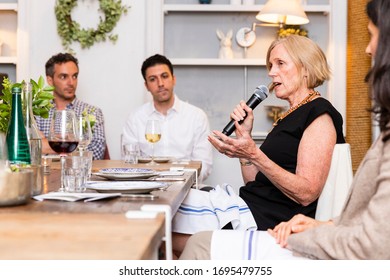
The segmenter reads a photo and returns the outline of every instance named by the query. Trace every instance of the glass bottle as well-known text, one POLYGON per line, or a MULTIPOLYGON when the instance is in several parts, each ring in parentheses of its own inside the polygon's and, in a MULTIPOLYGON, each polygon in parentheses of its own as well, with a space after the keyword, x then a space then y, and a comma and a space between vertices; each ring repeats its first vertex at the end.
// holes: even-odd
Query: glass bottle
POLYGON ((32 196, 36 195, 41 194, 43 187, 43 177, 42 154, 42 141, 39 130, 34 117, 32 106, 32 97, 33 93, 31 84, 23 82, 23 100, 24 122, 29 143, 31 162, 31 169, 33 170, 33 174, 35 183, 33 184, 32 191, 32 196))
POLYGON ((8 153, 8 160, 11 165, 17 165, 21 166, 31 163, 29 143, 24 122, 22 107, 21 95, 22 89, 19 87, 12 87, 12 101, 10 122, 9 123, 6 138, 8 153))

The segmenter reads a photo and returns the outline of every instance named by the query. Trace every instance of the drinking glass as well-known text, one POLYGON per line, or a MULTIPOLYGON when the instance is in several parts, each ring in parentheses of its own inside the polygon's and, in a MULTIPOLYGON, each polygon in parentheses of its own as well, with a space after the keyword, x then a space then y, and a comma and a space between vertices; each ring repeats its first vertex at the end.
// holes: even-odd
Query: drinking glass
POLYGON ((88 116, 84 116, 81 114, 77 119, 77 127, 79 139, 78 148, 79 151, 82 152, 86 150, 92 139, 92 132, 90 124, 89 117, 88 116))
POLYGON ((6 138, 4 133, 0 132, 0 171, 4 169, 5 169, 7 163, 8 155, 7 149, 6 138))
POLYGON ((64 170, 65 156, 73 152, 77 148, 79 141, 77 126, 77 121, 75 113, 73 110, 56 110, 53 114, 50 125, 50 129, 49 133, 48 140, 50 146, 54 151, 60 155, 61 159, 61 186, 59 191, 65 191, 64 184, 64 170))
POLYGON ((146 140, 152 144, 152 149, 151 162, 148 164, 157 165, 157 164, 154 160, 154 144, 160 140, 161 138, 161 131, 160 124, 158 120, 148 120, 146 126, 145 132, 145 136, 146 140))

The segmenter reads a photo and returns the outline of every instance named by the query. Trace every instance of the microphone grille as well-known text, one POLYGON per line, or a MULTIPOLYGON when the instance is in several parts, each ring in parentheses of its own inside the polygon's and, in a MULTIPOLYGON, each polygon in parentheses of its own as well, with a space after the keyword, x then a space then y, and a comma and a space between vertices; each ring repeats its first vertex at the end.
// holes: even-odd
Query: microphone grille
POLYGON ((262 101, 268 97, 269 91, 268 87, 264 85, 261 85, 257 87, 256 88, 254 92, 254 94, 256 94, 262 101))

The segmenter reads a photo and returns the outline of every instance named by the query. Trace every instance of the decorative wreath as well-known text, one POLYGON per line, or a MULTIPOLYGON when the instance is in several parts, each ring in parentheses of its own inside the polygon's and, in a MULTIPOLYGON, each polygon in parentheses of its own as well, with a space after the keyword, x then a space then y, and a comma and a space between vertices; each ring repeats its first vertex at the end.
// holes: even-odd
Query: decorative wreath
POLYGON ((122 6, 121 0, 99 0, 99 11, 104 12, 104 19, 100 17, 98 25, 96 29, 89 28, 87 29, 81 28, 79 23, 72 20, 71 13, 72 9, 77 6, 77 0, 57 0, 55 7, 55 13, 57 21, 57 31, 62 40, 62 44, 66 51, 73 52, 70 46, 73 41, 78 41, 83 49, 91 47, 96 42, 106 41, 107 38, 114 43, 118 40, 118 35, 110 33, 114 29, 122 14, 126 14, 129 7, 125 6, 122 6))

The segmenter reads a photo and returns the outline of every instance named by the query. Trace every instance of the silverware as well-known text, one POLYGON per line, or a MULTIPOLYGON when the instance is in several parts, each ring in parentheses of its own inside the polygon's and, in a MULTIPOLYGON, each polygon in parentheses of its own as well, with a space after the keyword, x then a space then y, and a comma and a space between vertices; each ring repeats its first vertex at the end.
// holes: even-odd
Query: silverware
MULTIPOLYGON (((127 179, 121 179, 113 180, 105 179, 97 181, 88 181, 91 182, 101 182, 106 180, 111 181, 159 181, 172 182, 185 181, 186 179, 182 177, 150 177, 152 178, 139 179, 141 178, 127 179)), ((93 175, 95 175, 94 173, 93 175)))
POLYGON ((158 177, 154 178, 151 178, 150 181, 185 181, 185 178, 179 177, 158 177))
POLYGON ((131 200, 142 199, 154 200, 158 198, 158 196, 157 195, 149 194, 122 194, 121 197, 125 197, 131 199, 131 200))

